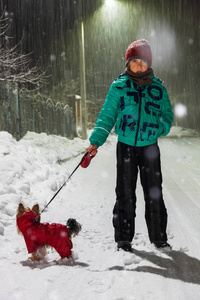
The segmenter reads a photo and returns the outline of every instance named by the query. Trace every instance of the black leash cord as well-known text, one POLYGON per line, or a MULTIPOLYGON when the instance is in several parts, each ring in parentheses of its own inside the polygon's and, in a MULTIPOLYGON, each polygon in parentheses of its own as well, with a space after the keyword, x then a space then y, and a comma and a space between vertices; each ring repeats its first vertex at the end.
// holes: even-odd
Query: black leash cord
POLYGON ((54 199, 61 190, 66 184, 75 172, 85 159, 85 158, 88 154, 88 152, 86 152, 86 153, 83 157, 80 162, 74 170, 70 175, 68 178, 63 184, 57 191, 51 199, 40 213, 34 220, 35 223, 39 217, 45 210, 54 199))

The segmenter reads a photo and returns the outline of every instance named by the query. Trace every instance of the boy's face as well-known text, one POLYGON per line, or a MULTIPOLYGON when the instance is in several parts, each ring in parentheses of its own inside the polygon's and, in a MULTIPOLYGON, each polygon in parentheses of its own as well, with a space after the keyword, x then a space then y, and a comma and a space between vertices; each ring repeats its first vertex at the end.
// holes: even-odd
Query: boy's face
POLYGON ((147 71, 148 67, 147 61, 146 63, 144 60, 140 59, 135 59, 131 61, 130 61, 129 65, 130 69, 133 73, 141 73, 147 71))

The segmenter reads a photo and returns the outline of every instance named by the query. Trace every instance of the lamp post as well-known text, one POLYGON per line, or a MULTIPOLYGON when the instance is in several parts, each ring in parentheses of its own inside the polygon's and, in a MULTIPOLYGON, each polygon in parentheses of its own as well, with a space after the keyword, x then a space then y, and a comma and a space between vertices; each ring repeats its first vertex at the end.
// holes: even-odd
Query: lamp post
MULTIPOLYGON (((78 0, 78 16, 79 18, 78 23, 79 29, 78 27, 79 37, 79 58, 80 64, 79 62, 80 74, 80 86, 81 106, 81 113, 82 133, 82 139, 87 139, 87 114, 86 109, 87 111, 86 104, 86 86, 85 65, 85 54, 84 35, 84 31, 83 10, 83 0, 78 0)), ((104 5, 105 6, 109 7, 109 9, 113 9, 113 6, 115 6, 115 0, 105 0, 104 5)))
POLYGON ((79 45, 80 66, 80 91, 81 97, 82 123, 82 139, 86 139, 87 137, 87 127, 86 108, 86 87, 85 68, 85 55, 84 36, 84 24, 82 14, 82 0, 79 0, 79 45))

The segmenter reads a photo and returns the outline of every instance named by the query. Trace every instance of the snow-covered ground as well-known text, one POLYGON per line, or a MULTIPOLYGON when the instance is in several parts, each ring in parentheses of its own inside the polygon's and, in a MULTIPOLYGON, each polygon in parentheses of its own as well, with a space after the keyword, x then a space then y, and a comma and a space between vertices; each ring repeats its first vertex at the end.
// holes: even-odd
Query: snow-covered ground
POLYGON ((71 260, 60 260, 59 255, 50 249, 46 261, 40 262, 30 262, 23 237, 18 235, 16 229, 15 217, 18 203, 22 202, 29 207, 38 202, 42 209, 79 163, 89 143, 78 138, 71 141, 64 138, 42 134, 29 133, 17 143, 7 132, 0 132, 0 289, 0 300, 44 300, 87 300, 155 300, 198 300, 200 296, 200 156, 200 139, 198 135, 191 131, 173 127, 169 137, 158 140, 161 150, 163 177, 163 191, 169 217, 168 228, 169 243, 174 247, 170 253, 162 253, 154 248, 149 242, 144 217, 144 202, 141 188, 138 181, 138 194, 136 225, 136 233, 133 243, 134 253, 126 253, 122 251, 116 251, 116 246, 113 238, 112 211, 115 200, 115 149, 116 139, 115 135, 111 135, 105 145, 100 148, 98 154, 91 162, 90 166, 85 169, 79 167, 72 177, 42 215, 42 221, 65 223, 69 217, 75 217, 82 225, 82 230, 79 236, 73 239, 77 259, 74 264, 71 260))

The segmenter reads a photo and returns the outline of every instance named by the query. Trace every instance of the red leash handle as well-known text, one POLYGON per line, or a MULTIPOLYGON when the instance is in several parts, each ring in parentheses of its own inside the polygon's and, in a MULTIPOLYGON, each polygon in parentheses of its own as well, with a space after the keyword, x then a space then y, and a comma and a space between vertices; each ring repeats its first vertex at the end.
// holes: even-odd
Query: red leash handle
POLYGON ((91 161, 91 159, 95 156, 93 156, 88 152, 86 152, 83 157, 81 161, 81 167, 86 168, 88 167, 91 161))

